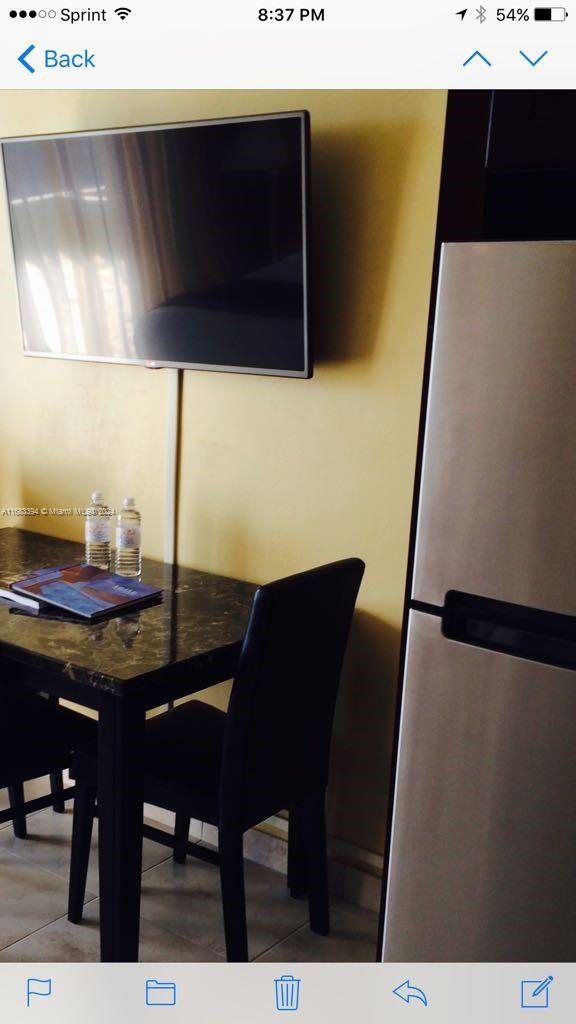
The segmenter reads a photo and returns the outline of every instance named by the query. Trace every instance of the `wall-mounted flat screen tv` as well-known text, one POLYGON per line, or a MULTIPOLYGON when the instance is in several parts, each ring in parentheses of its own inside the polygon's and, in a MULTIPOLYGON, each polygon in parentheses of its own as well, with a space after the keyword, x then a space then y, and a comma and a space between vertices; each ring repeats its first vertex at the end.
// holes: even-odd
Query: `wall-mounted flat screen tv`
POLYGON ((4 140, 2 146, 24 347, 27 355, 299 377, 312 376, 308 318, 307 229, 309 214, 309 117, 304 111, 190 123, 4 140))

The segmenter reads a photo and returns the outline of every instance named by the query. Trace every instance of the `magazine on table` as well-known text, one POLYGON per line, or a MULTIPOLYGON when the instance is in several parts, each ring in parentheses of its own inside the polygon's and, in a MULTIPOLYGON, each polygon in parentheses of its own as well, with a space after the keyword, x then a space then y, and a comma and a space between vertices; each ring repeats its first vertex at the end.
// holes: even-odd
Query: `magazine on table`
POLYGON ((72 565, 43 568, 22 579, 10 583, 9 588, 0 592, 0 597, 20 603, 24 599, 27 603, 24 607, 40 609, 44 605, 54 606, 72 614, 91 620, 115 612, 143 605, 161 597, 162 590, 134 579, 124 577, 85 563, 77 563, 72 565))

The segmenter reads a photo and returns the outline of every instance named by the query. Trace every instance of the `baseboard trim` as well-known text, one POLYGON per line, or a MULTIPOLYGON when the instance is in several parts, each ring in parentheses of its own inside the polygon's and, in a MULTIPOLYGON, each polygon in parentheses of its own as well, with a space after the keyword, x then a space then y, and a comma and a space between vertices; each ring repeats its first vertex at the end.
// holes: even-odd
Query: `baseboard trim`
MULTIPOLYGON (((383 860, 382 856, 336 838, 330 837, 328 843, 330 889, 333 896, 377 912, 379 908, 383 860)), ((246 858, 285 874, 287 866, 288 823, 286 819, 275 816, 245 834, 244 849, 246 858)), ((189 833, 191 841, 202 841, 215 846, 218 838, 217 828, 193 819, 189 833)), ((145 821, 154 826, 173 827, 173 814, 145 804, 145 821)))
MULTIPOLYGON (((377 912, 380 908, 383 865, 383 856, 334 837, 328 837, 329 876, 330 889, 333 896, 377 912)), ((245 834, 244 855, 249 859, 285 874, 287 867, 288 822, 286 818, 274 816, 245 834)), ((174 828, 174 814, 145 803, 144 810, 144 820, 154 827, 174 828)), ((217 845, 217 829, 192 818, 189 834, 190 841, 204 841, 211 845, 217 845)), ((64 772, 65 784, 70 784, 68 772, 64 772)))
MULTIPOLYGON (((378 912, 380 904, 383 867, 383 856, 334 837, 328 837, 329 877, 331 893, 337 897, 378 912)), ((280 841, 283 845, 285 858, 287 856, 288 822, 285 818, 275 816, 253 830, 275 842, 280 841)), ((266 842, 261 839, 257 846, 266 846, 266 842)))

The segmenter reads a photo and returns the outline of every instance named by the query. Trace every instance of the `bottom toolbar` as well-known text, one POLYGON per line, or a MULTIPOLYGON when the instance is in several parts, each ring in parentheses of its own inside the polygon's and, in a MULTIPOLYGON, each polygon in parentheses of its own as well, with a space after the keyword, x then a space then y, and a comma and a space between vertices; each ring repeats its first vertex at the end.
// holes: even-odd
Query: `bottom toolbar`
POLYGON ((153 1016, 161 1009, 168 1024, 188 1024, 192 1015, 202 1023, 226 1021, 260 1023, 290 1013, 294 1020, 347 1023, 361 1015, 363 1024, 408 1021, 414 1014, 425 1013, 427 1021, 445 1024, 467 1022, 507 1022, 515 1016, 522 1020, 527 1010, 541 1010, 545 1020, 567 1022, 573 1018, 573 992, 576 987, 576 965, 502 964, 289 964, 256 963, 245 965, 216 963, 119 965, 41 964, 0 965, 3 1018, 15 1023, 33 1018, 47 1022, 92 1024, 103 1020, 111 1024, 153 1016))

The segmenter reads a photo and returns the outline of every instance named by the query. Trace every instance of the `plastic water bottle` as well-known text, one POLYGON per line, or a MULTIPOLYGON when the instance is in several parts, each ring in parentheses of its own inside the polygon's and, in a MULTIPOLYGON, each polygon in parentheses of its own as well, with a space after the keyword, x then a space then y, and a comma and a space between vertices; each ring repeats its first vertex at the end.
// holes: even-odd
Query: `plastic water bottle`
POLYGON ((105 503, 103 493, 98 491, 91 494, 91 503, 86 510, 85 529, 85 561, 89 564, 106 570, 110 569, 110 561, 111 545, 110 541, 111 523, 111 511, 105 503))
POLYGON ((129 577, 136 577, 140 575, 141 569, 141 516, 136 507, 134 498, 124 498, 122 511, 117 515, 116 537, 115 570, 117 574, 129 577))

